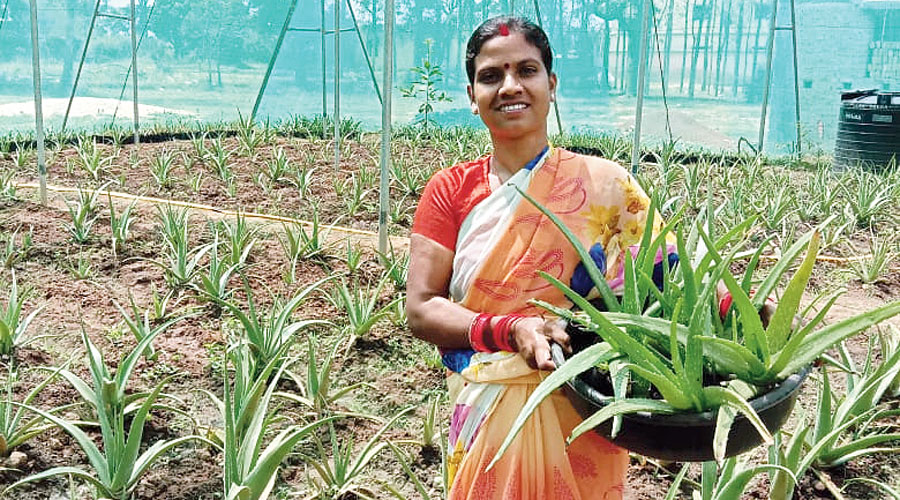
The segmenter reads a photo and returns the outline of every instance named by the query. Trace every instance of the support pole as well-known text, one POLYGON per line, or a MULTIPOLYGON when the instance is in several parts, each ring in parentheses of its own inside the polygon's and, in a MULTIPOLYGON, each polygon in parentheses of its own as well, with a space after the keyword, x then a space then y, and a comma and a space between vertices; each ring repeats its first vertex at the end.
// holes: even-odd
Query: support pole
POLYGON ((95 6, 81 55, 80 61, 78 66, 67 106, 60 131, 65 131, 73 102, 82 71, 89 45, 98 15, 100 6, 101 0, 97 0, 95 6))
POLYGON ((37 0, 30 0, 31 31, 32 47, 33 75, 34 98, 35 112, 35 124, 37 148, 37 157, 40 182, 40 198, 43 205, 47 205, 46 175, 47 177, 45 155, 42 107, 41 80, 39 46, 38 29, 37 0))
POLYGON ((388 250, 388 231, 387 224, 390 201, 389 197, 390 169, 391 116, 392 90, 393 54, 394 0, 385 0, 384 23, 383 81, 383 86, 385 94, 382 106, 382 125, 379 196, 379 251, 384 255, 388 250))
POLYGON ((647 57, 649 37, 649 30, 650 0, 642 0, 643 6, 640 54, 640 62, 638 78, 637 99, 635 114, 635 123, 631 164, 632 175, 637 173, 641 157, 640 149, 642 120, 643 102, 645 87, 647 64, 647 57))
POLYGON ((766 74, 762 105, 757 147, 757 151, 761 154, 763 150, 765 134, 767 111, 771 82, 774 41, 776 29, 776 18, 778 6, 778 0, 773 0, 772 13, 770 19, 767 47, 766 74))
POLYGON ((800 104, 799 81, 799 77, 797 45, 797 29, 795 7, 795 0, 790 0, 791 19, 792 48, 795 103, 796 139, 797 142, 796 153, 799 159, 802 150, 801 145, 801 115, 800 104))
POLYGON ((251 123, 253 123, 258 110, 276 61, 283 43, 287 31, 290 25, 297 2, 297 0, 292 0, 280 33, 278 37, 271 57, 251 113, 250 118, 251 123))
POLYGON ((132 59, 132 75, 133 97, 133 114, 134 152, 135 158, 137 155, 140 144, 139 131, 139 111, 138 88, 137 44, 136 27, 135 17, 136 15, 135 0, 131 0, 130 5, 130 25, 131 37, 132 59))
POLYGON ((350 0, 347 0, 347 4, 348 10, 351 16, 361 49, 362 49, 378 99, 379 99, 379 103, 383 105, 383 99, 377 81, 373 66, 365 43, 363 38, 350 0))
POLYGON ((335 0, 334 7, 335 14, 334 23, 334 146, 335 150, 334 167, 335 172, 340 172, 340 148, 341 144, 340 115, 340 72, 341 68, 340 59, 340 0, 335 0))
POLYGON ((327 116, 327 99, 326 76, 326 61, 325 46, 326 42, 325 15, 325 0, 321 0, 320 4, 321 8, 320 38, 321 40, 321 77, 322 99, 322 114, 323 118, 327 116))
MULTIPOLYGON (((553 106, 559 134, 562 135, 563 131, 562 125, 558 108, 558 104, 556 100, 553 101, 553 106)), ((538 0, 534 0, 534 5, 536 16, 538 21, 538 25, 543 29, 543 25, 541 13, 538 0)))

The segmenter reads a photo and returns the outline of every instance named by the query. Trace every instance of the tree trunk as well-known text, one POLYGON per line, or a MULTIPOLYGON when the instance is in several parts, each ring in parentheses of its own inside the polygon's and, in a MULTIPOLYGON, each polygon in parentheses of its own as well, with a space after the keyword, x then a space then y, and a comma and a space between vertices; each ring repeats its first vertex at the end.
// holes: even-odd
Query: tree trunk
POLYGON ((669 76, 671 52, 673 33, 674 12, 675 4, 674 0, 670 0, 667 5, 668 7, 668 14, 666 32, 664 46, 664 60, 662 72, 664 76, 664 85, 669 81, 669 76))
MULTIPOLYGON (((688 92, 689 97, 693 98, 695 93, 696 75, 698 59, 700 54, 703 31, 703 17, 696 19, 696 29, 693 29, 694 22, 692 20, 693 42, 691 61, 690 74, 688 92)), ((696 3, 694 7, 696 9, 696 3)))
POLYGON ((601 91, 605 94, 609 94, 610 90, 609 74, 610 50, 610 25, 609 21, 604 19, 601 37, 601 52, 602 56, 600 86, 601 91))
POLYGON ((736 56, 734 66, 732 91, 732 96, 736 98, 738 94, 739 87, 741 83, 740 72, 740 67, 742 56, 742 51, 744 20, 744 10, 745 2, 739 0, 739 11, 738 15, 735 51, 736 56))
MULTIPOLYGON (((694 0, 690 0, 686 5, 684 19, 684 23, 682 36, 683 40, 681 65, 680 88, 680 92, 684 93, 684 86, 687 67, 687 45, 688 29, 692 11, 692 7, 694 4, 694 0)), ((693 31, 693 24, 691 21, 690 26, 693 31)))
POLYGON ((717 49, 717 56, 715 82, 715 96, 719 96, 724 66, 727 65, 730 34, 731 14, 732 0, 728 0, 727 6, 723 3, 719 33, 719 41, 717 49))
POLYGON ((712 37, 716 24, 716 16, 715 14, 716 0, 712 0, 709 10, 709 21, 707 26, 705 42, 704 43, 704 51, 701 90, 708 91, 708 85, 710 66, 710 50, 712 43, 712 37))

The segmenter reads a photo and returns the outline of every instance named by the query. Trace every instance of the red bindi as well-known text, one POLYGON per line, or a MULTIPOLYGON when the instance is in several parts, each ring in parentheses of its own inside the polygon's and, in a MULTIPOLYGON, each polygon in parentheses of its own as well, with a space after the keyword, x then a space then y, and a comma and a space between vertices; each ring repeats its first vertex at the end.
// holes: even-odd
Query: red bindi
POLYGON ((511 33, 507 24, 500 24, 498 28, 499 30, 499 34, 502 36, 507 36, 511 33))
POLYGON ((504 69, 508 69, 510 68, 510 64, 509 63, 505 63, 504 65, 504 69))

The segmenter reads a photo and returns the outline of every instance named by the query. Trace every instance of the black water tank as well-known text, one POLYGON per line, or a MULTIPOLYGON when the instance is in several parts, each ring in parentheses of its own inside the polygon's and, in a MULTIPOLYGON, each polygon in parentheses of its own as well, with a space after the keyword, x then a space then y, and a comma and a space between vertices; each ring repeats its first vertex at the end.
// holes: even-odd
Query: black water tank
POLYGON ((839 121, 834 157, 834 167, 840 169, 858 166, 875 170, 881 170, 891 163, 894 158, 900 163, 900 92, 880 92, 876 90, 857 90, 842 93, 839 121))

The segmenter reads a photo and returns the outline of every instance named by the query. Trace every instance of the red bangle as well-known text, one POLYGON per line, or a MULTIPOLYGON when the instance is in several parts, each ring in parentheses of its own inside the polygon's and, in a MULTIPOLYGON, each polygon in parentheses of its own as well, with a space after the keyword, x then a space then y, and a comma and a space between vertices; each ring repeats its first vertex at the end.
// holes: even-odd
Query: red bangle
POLYGON ((493 341, 492 334, 485 335, 485 329, 490 330, 490 323, 494 315, 487 313, 480 313, 474 317, 468 331, 468 339, 471 347, 475 350, 481 352, 492 352, 497 349, 491 349, 484 341, 489 338, 493 341))
POLYGON ((500 350, 511 352, 517 352, 517 349, 513 346, 514 340, 512 330, 515 324, 526 316, 519 314, 509 314, 504 316, 499 320, 496 328, 494 331, 494 341, 500 350))
MULTIPOLYGON (((719 311, 720 319, 724 320, 732 305, 733 298, 730 292, 726 292, 722 299, 720 300, 719 305, 719 311)), ((755 290, 750 290, 750 299, 755 295, 755 290)), ((767 297, 765 301, 775 303, 774 299, 767 297)))
POLYGON ((733 300, 732 296, 730 292, 726 292, 722 299, 720 300, 719 305, 719 311, 720 319, 724 320, 728 312, 731 307, 733 300))

